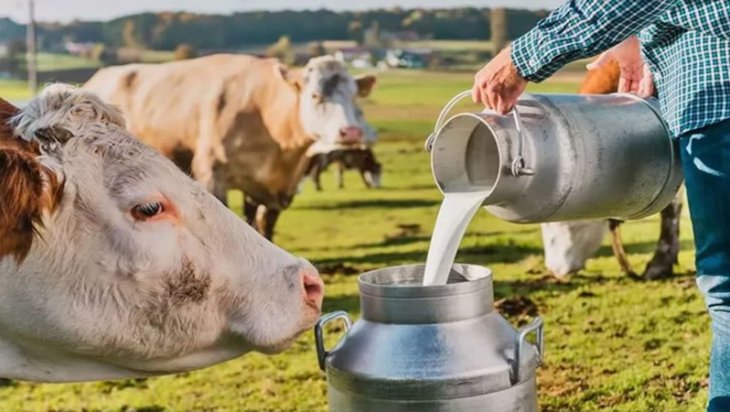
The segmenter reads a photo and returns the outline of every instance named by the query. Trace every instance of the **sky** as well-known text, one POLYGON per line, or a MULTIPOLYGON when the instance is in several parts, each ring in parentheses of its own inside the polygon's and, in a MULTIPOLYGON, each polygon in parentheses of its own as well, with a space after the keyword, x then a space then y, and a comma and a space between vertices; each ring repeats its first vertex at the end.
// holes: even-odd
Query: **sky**
MULTIPOLYGON (((564 0, 328 0, 158 0, 36 0, 36 19, 42 21, 67 22, 75 19, 88 20, 107 20, 124 15, 148 11, 187 11, 203 13, 229 13, 233 11, 266 10, 299 9, 316 9, 325 8, 335 10, 344 10, 382 8, 399 6, 405 8, 417 7, 436 8, 444 8, 464 6, 492 7, 497 6, 534 9, 543 8, 553 9, 564 0)), ((0 16, 10 17, 19 22, 27 22, 27 5, 29 0, 0 0, 0 16)))

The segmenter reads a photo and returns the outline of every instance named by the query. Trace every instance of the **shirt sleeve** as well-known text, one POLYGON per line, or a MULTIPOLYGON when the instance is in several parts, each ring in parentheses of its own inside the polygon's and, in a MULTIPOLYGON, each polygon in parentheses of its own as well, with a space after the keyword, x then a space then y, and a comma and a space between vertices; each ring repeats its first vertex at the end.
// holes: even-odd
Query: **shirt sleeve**
POLYGON ((566 64, 577 59, 593 56, 609 48, 653 23, 666 11, 677 4, 679 0, 569 0, 541 21, 530 31, 512 43, 511 57, 519 73, 528 80, 535 82, 545 80, 566 64))

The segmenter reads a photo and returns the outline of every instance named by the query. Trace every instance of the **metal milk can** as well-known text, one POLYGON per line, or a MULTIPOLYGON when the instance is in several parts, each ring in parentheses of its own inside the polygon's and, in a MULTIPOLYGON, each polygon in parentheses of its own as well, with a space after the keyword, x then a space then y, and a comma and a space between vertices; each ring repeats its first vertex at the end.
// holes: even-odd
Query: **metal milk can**
POLYGON ((445 119, 456 103, 471 93, 463 92, 450 101, 439 116, 435 131, 427 140, 427 149, 431 151, 432 172, 439 188, 443 193, 481 191, 485 193, 484 205, 489 212, 504 220, 521 223, 533 223, 609 217, 628 219, 638 219, 657 213, 669 204, 676 194, 683 180, 677 146, 658 111, 656 100, 645 100, 629 94, 597 95, 575 95, 543 94, 523 95, 510 115, 504 116, 488 111, 477 113, 460 113, 445 119))
POLYGON ((424 265, 407 265, 368 272, 360 276, 359 283, 362 317, 353 325, 345 311, 324 315, 314 329, 320 367, 327 373, 329 406, 332 412, 485 412, 538 411, 535 372, 541 362, 543 350, 543 323, 539 317, 518 331, 494 310, 491 270, 479 266, 454 264, 446 285, 422 286, 424 265), (345 334, 332 350, 325 350, 323 327, 333 320, 344 320, 345 334), (535 333, 536 347, 527 341, 527 336, 535 333))

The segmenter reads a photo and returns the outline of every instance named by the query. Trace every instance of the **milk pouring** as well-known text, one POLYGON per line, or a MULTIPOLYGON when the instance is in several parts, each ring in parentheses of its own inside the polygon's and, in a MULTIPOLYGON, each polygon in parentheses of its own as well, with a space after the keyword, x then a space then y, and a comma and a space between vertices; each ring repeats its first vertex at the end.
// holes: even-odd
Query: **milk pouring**
POLYGON ((437 217, 430 244, 423 279, 423 285, 441 285, 446 283, 458 250, 459 245, 470 222, 481 206, 488 192, 478 192, 450 193, 445 195, 437 217))
POLYGON ((315 328, 318 362, 327 375, 330 411, 339 412, 537 412, 536 371, 543 357, 543 325, 539 317, 517 331, 494 310, 492 274, 487 268, 452 263, 469 221, 481 206, 502 219, 523 223, 606 217, 639 218, 658 212, 672 200, 682 182, 675 142, 669 136, 654 104, 628 95, 591 96, 535 95, 522 97, 511 117, 486 112, 458 114, 446 120, 447 113, 464 93, 447 104, 428 143, 434 177, 444 196, 428 254, 428 267, 413 265, 381 269, 360 275, 359 283, 362 317, 354 324, 344 311, 323 316, 315 328), (344 335, 332 349, 326 349, 323 336, 325 324, 338 320, 344 322, 344 335), (534 345, 526 337, 534 334, 534 345))
POLYGON ((424 285, 444 284, 459 244, 469 222, 481 205, 496 216, 512 222, 527 223, 594 218, 641 218, 662 210, 675 196, 683 179, 677 149, 653 103, 630 95, 589 96, 583 95, 529 95, 522 98, 509 117, 489 112, 458 114, 446 120, 449 110, 470 92, 464 92, 449 102, 436 123, 436 129, 427 142, 427 149, 431 151, 434 178, 444 197, 431 240, 425 272, 424 285))

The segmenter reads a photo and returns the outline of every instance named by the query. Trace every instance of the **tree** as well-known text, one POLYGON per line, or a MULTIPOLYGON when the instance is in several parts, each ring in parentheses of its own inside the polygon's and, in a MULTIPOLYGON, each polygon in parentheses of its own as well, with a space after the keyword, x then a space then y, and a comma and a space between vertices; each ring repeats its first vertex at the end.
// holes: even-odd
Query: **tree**
POLYGON ((363 44, 363 36, 364 32, 362 22, 357 20, 351 21, 348 25, 348 33, 351 39, 355 40, 359 44, 363 44))
POLYGON ((134 48, 140 48, 140 44, 136 37, 135 30, 135 24, 134 20, 126 20, 124 24, 122 32, 123 44, 125 47, 134 48))
POLYGON ((185 60, 197 57, 197 53, 195 49, 190 45, 186 43, 181 43, 176 47, 174 55, 175 60, 185 60))
POLYGON ((491 25, 491 40, 493 48, 493 51, 495 55, 507 45, 509 39, 508 36, 508 30, 507 13, 504 8, 493 8, 490 15, 491 25))
POLYGON ((365 31, 364 36, 363 42, 366 47, 376 48, 381 45, 380 30, 380 25, 378 21, 375 21, 371 24, 370 28, 365 31))

